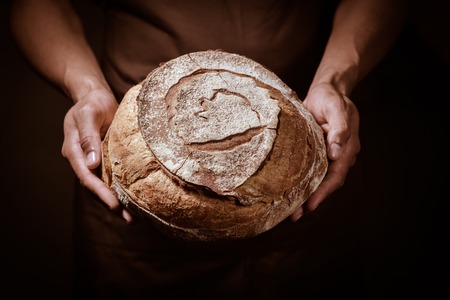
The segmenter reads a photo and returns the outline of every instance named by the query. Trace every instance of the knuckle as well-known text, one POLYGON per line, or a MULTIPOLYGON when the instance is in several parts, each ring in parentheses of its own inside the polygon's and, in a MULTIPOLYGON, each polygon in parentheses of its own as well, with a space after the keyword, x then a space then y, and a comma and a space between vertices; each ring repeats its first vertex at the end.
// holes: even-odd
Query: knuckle
POLYGON ((78 108, 78 114, 83 115, 89 115, 96 114, 97 112, 96 106, 93 103, 89 102, 85 102, 84 104, 79 107, 78 108))
POLYGON ((93 144, 94 138, 93 134, 87 131, 83 132, 80 132, 80 145, 83 150, 83 151, 87 151, 94 150, 93 144))

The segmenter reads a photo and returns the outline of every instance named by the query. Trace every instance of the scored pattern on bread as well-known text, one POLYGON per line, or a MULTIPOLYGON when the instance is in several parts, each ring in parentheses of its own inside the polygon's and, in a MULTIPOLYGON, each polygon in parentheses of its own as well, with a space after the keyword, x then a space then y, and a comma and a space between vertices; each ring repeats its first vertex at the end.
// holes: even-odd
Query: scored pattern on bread
POLYGON ((124 97, 103 142, 102 178, 126 207, 154 223, 160 229, 171 236, 191 240, 214 240, 252 237, 271 229, 287 217, 308 198, 321 182, 328 168, 323 134, 320 128, 293 91, 268 69, 247 57, 218 50, 210 50, 186 54, 162 64, 148 75, 144 81, 130 89, 124 97))

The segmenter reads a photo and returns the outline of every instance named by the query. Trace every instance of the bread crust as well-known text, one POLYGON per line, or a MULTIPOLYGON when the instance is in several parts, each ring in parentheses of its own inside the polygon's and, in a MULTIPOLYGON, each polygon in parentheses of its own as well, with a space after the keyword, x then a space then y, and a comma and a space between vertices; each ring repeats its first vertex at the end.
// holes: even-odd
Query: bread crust
POLYGON ((218 50, 209 50, 187 54, 162 64, 148 75, 144 81, 130 89, 124 97, 103 142, 102 178, 124 205, 133 212, 152 222, 165 233, 176 238, 202 241, 245 238, 252 237, 271 229, 287 217, 308 198, 321 182, 328 167, 323 132, 294 92, 271 71, 254 61, 243 56, 218 50))

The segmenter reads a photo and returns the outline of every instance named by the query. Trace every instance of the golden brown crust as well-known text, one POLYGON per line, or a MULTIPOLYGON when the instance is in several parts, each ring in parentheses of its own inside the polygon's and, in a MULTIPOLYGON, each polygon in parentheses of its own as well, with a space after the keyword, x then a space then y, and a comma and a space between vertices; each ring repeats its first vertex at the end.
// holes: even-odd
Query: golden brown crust
POLYGON ((129 90, 122 101, 103 143, 103 180, 129 209, 144 216, 170 235, 191 240, 210 240, 252 237, 272 228, 288 216, 308 198, 324 177, 327 167, 327 162, 322 131, 294 93, 274 74, 254 61, 239 55, 210 50, 188 54, 163 64, 148 75, 145 81, 129 90))

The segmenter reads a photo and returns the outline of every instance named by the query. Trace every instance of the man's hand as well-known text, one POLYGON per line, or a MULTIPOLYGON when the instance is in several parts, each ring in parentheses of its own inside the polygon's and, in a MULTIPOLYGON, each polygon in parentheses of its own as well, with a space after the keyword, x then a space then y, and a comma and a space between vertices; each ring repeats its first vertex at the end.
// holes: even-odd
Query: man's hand
POLYGON ((326 139, 327 154, 329 159, 329 165, 327 173, 323 181, 306 202, 291 215, 291 220, 296 221, 301 217, 305 209, 309 211, 316 209, 318 205, 344 184, 348 172, 351 167, 356 161, 356 157, 360 150, 359 129, 359 114, 357 109, 353 102, 330 84, 319 84, 310 90, 303 103, 312 114, 325 133, 326 139))
POLYGON ((118 200, 99 177, 96 171, 100 167, 102 154, 101 141, 112 121, 118 106, 118 104, 114 97, 109 91, 101 90, 92 90, 76 102, 67 113, 64 120, 64 140, 62 148, 62 154, 69 162, 79 180, 82 185, 94 193, 112 210, 121 212, 123 217, 128 221, 132 220, 127 210, 123 210, 118 200))

